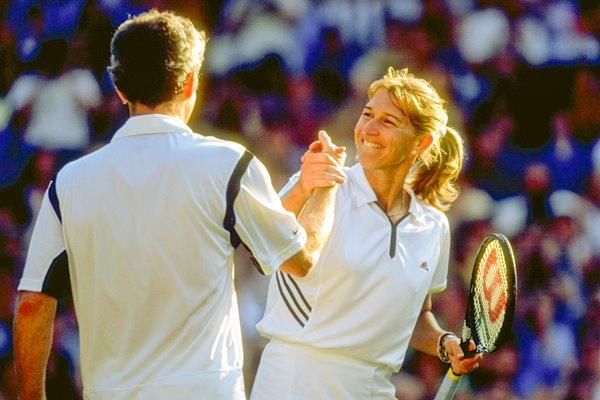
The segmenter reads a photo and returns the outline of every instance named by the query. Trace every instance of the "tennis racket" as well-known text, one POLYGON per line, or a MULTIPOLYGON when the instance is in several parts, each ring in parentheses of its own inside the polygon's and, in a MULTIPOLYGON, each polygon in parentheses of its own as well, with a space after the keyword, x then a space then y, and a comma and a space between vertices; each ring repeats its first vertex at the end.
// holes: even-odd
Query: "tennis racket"
MULTIPOLYGON (((517 287, 516 266, 513 252, 509 241, 504 235, 496 233, 485 237, 481 244, 475 259, 471 279, 466 313, 461 335, 461 347, 466 357, 473 356, 476 352, 488 354, 494 351, 510 336, 516 301, 517 287), (467 350, 471 339, 476 343, 476 350, 472 351, 467 350)), ((449 400, 453 397, 463 376, 455 374, 450 367, 436 395, 434 400, 449 400)))

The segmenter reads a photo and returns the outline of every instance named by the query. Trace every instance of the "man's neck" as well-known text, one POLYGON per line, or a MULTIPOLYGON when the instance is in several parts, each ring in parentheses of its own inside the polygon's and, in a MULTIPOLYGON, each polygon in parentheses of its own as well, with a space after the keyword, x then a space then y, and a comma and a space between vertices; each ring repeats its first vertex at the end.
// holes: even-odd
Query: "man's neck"
POLYGON ((152 114, 159 114, 171 116, 179 119, 184 122, 188 122, 185 114, 185 108, 180 104, 169 102, 159 104, 153 107, 139 103, 129 103, 129 110, 131 116, 138 116, 152 114))

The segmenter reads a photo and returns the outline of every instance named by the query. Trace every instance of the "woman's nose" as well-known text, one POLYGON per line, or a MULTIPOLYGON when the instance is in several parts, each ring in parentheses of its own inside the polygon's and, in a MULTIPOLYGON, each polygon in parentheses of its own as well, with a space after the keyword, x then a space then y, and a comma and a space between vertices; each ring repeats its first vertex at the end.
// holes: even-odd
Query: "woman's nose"
POLYGON ((366 133, 371 135, 375 135, 379 134, 379 122, 374 118, 370 118, 366 123, 364 128, 366 133))

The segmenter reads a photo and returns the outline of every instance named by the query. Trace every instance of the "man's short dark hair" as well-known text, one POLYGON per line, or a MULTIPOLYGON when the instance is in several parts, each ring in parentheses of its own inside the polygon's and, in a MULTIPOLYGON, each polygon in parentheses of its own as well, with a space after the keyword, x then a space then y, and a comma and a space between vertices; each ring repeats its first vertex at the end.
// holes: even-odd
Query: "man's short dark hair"
POLYGON ((182 91, 190 74, 201 67, 207 40, 204 32, 197 30, 189 19, 167 11, 152 10, 130 18, 121 24, 113 36, 111 43, 111 59, 108 70, 115 85, 124 96, 132 103, 138 102, 150 106, 173 100, 182 91))

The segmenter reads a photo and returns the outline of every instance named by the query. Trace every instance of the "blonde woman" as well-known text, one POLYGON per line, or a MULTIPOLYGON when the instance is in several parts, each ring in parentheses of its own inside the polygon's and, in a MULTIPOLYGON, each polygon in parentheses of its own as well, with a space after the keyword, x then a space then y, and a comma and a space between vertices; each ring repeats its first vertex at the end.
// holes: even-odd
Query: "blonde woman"
MULTIPOLYGON (((297 278, 279 271, 272 277, 264 316, 257 326, 260 333, 270 339, 263 353, 251 396, 253 400, 278 399, 395 399, 395 389, 389 378, 401 368, 408 346, 439 357, 450 364, 456 374, 465 374, 478 367, 482 354, 466 360, 455 335, 440 328, 432 311, 431 295, 446 288, 450 245, 450 228, 445 212, 460 193, 456 181, 462 167, 464 152, 461 136, 447 125, 445 103, 429 83, 403 70, 390 68, 385 76, 371 84, 367 101, 354 129, 357 163, 345 169, 348 180, 337 189, 334 228, 313 271, 309 276, 297 278)), ((284 206, 299 215, 314 189, 326 173, 318 157, 321 145, 316 141, 304 156, 301 171, 292 177, 281 194, 284 206)))

